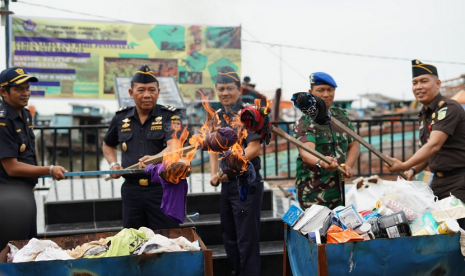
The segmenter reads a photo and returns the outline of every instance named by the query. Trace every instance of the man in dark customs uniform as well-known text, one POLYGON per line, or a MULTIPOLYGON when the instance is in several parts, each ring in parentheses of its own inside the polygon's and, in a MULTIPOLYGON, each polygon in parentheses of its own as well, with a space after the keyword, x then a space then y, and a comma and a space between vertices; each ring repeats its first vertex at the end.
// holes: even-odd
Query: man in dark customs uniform
MULTIPOLYGON (((181 131, 182 127, 180 114, 174 107, 159 105, 157 103, 160 91, 158 80, 148 66, 144 65, 136 72, 131 81, 130 97, 134 100, 136 106, 120 108, 112 120, 103 141, 103 153, 110 166, 110 170, 119 170, 144 161, 151 155, 155 155, 164 151, 170 151, 172 143, 172 136, 175 131, 181 131), (121 144, 122 158, 121 165, 117 160, 116 147, 121 144)), ((128 228, 138 228, 144 226, 153 230, 162 229, 176 228, 180 225, 165 215, 160 209, 163 193, 163 188, 161 184, 151 182, 150 177, 142 173, 124 175, 125 180, 121 190, 123 205, 123 227, 128 228)), ((122 175, 111 175, 112 178, 118 178, 122 175)))
POLYGON ((64 179, 66 170, 60 166, 37 166, 33 119, 27 107, 31 94, 29 82, 39 82, 36 77, 29 76, 23 68, 13 67, 2 71, 0 75, 0 92, 2 99, 0 106, 0 231, 0 251, 4 248, 10 240, 21 240, 30 239, 37 236, 37 215, 36 204, 33 189, 38 181, 38 176, 45 175, 50 175, 57 180, 64 179))

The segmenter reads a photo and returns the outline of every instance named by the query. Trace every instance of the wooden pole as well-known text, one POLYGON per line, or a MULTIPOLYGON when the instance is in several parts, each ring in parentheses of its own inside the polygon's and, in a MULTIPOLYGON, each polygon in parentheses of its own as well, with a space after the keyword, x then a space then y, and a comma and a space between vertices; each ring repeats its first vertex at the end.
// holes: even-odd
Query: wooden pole
MULTIPOLYGON (((345 132, 360 143, 377 156, 383 161, 390 166, 392 166, 393 165, 391 161, 384 155, 378 150, 351 129, 336 119, 336 118, 332 117, 331 119, 331 123, 345 132)), ((399 175, 405 179, 407 179, 406 175, 402 172, 398 172, 399 175)))
MULTIPOLYGON (((164 154, 169 154, 182 153, 186 151, 190 151, 194 149, 196 147, 192 146, 188 146, 177 150, 175 150, 171 152, 166 152, 160 153, 151 158, 148 159, 144 161, 144 164, 158 164, 162 162, 164 154)), ((130 170, 139 168, 139 164, 138 163, 125 168, 125 170, 128 169, 130 170)), ((107 181, 111 179, 111 177, 109 176, 105 178, 105 181, 107 181)))
MULTIPOLYGON (((285 132, 279 128, 274 126, 272 126, 272 132, 282 137, 293 144, 309 153, 325 162, 325 163, 330 164, 331 162, 322 154, 318 152, 302 142, 285 132)), ((341 167, 339 166, 336 170, 345 175, 345 170, 341 167)))

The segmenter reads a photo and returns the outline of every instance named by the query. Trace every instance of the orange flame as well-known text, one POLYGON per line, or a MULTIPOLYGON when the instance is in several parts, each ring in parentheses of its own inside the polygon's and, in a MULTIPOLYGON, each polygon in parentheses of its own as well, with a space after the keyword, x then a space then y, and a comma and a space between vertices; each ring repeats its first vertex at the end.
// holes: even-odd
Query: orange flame
MULTIPOLYGON (((215 131, 220 128, 220 122, 218 114, 208 103, 208 98, 201 91, 197 90, 201 95, 202 104, 205 109, 207 114, 205 123, 198 129, 199 134, 194 134, 189 140, 189 144, 195 148, 186 153, 165 153, 162 162, 166 163, 164 179, 172 183, 179 183, 179 179, 186 178, 186 167, 189 167, 192 160, 193 159, 198 148, 205 143, 206 137, 215 131)), ((247 171, 247 163, 248 159, 244 156, 244 151, 242 147, 242 144, 248 133, 245 127, 240 121, 239 114, 234 114, 233 118, 228 117, 222 118, 237 132, 238 140, 231 148, 231 154, 237 159, 237 165, 241 168, 241 172, 247 171)), ((172 137, 172 150, 173 152, 182 148, 189 134, 186 127, 184 127, 179 138, 177 138, 179 130, 176 130, 172 137)), ((226 146, 221 144, 220 141, 216 140, 220 147, 226 150, 226 146)))

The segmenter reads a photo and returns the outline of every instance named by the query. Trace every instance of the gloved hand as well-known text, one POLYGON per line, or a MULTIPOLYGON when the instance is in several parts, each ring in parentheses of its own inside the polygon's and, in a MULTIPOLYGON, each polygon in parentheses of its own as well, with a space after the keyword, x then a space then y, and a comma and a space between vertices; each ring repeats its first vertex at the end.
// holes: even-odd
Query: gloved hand
POLYGON ((220 161, 219 165, 224 174, 228 175, 228 178, 233 178, 238 176, 245 172, 247 169, 247 165, 248 159, 244 156, 240 156, 235 152, 231 152, 233 151, 229 150, 224 153, 224 157, 221 158, 220 161))
POLYGON ((307 92, 299 92, 292 95, 291 101, 293 101, 295 107, 301 110, 305 114, 309 116, 316 124, 321 125, 329 125, 331 121, 331 112, 327 108, 326 104, 322 99, 307 92))
POLYGON ((240 118, 241 121, 246 127, 249 131, 252 131, 259 135, 265 142, 265 144, 269 144, 271 136, 271 122, 269 116, 271 109, 266 107, 259 107, 257 110, 257 106, 248 106, 241 111, 240 118))

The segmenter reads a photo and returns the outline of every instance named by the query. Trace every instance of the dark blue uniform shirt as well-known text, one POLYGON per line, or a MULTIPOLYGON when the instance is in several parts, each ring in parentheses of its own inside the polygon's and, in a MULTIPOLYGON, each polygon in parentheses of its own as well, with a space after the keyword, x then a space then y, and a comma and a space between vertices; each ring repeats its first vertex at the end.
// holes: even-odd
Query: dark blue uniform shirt
MULTIPOLYGON (((145 122, 141 124, 135 107, 126 107, 117 111, 110 124, 108 131, 104 137, 105 143, 110 146, 115 146, 120 145, 122 152, 122 167, 125 168, 137 163, 140 158, 146 155, 154 155, 159 153, 166 148, 166 142, 171 139, 176 129, 179 135, 182 129, 180 113, 173 107, 168 106, 156 105, 152 110, 145 122), (125 150, 123 144, 127 145, 125 150)), ((123 176, 128 179, 139 179, 147 176, 143 174, 132 174, 123 176)))
MULTIPOLYGON (((35 136, 33 132, 33 119, 28 109, 23 109, 21 115, 11 106, 7 102, 3 101, 0 105, 0 159, 7 158, 17 158, 17 161, 37 166, 35 147, 35 136)), ((33 186, 38 182, 38 177, 9 177, 0 161, 0 185, 3 183, 22 183, 33 186)))

